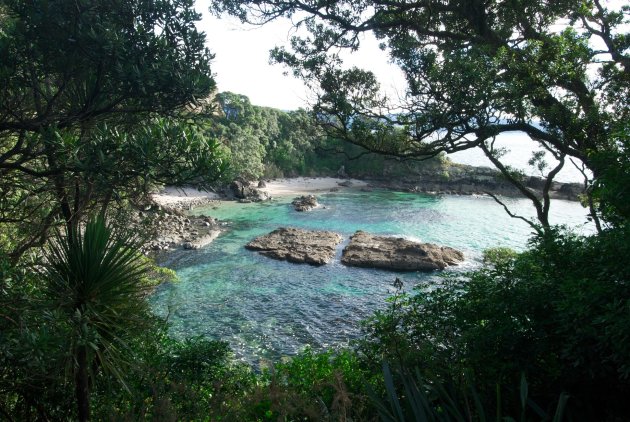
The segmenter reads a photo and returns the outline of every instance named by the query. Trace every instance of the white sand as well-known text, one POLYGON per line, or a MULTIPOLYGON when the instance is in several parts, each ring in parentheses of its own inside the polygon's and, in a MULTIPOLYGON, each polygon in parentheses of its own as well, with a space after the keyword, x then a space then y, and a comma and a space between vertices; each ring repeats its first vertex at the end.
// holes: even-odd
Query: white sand
MULTIPOLYGON (((267 182, 265 188, 260 188, 260 190, 268 193, 271 197, 278 196, 287 196, 291 195, 295 196, 320 192, 327 192, 334 188, 342 190, 349 187, 340 186, 339 183, 350 182, 351 184, 350 188, 359 188, 367 186, 366 182, 354 179, 344 179, 328 177, 309 178, 307 177, 300 177, 298 178, 291 178, 277 179, 267 182)), ((218 194, 211 192, 207 192, 192 188, 185 188, 167 187, 160 192, 152 195, 153 200, 160 205, 170 207, 180 207, 186 209, 208 203, 214 200, 220 200, 221 198, 218 194)), ((256 186, 255 182, 252 186, 256 186)))
POLYGON ((272 197, 277 196, 300 195, 321 192, 327 192, 334 188, 345 189, 347 187, 340 186, 339 183, 347 182, 351 182, 351 188, 358 188, 368 186, 366 182, 354 179, 345 179, 326 177, 309 178, 307 177, 301 177, 297 178, 292 178, 276 179, 266 183, 266 187, 259 189, 268 193, 272 197))
POLYGON ((189 205, 193 206, 219 199, 220 199, 219 195, 215 193, 202 191, 194 188, 185 188, 167 187, 160 192, 152 195, 152 199, 159 205, 172 207, 176 206, 185 207, 189 205))

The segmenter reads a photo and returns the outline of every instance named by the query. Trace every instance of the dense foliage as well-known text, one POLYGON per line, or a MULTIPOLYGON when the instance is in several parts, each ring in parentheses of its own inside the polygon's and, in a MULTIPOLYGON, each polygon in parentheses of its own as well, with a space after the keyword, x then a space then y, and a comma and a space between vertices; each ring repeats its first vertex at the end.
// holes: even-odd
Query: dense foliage
MULTIPOLYGON (((469 274, 446 276, 440 286, 424 286, 410 296, 397 296, 387 312, 379 312, 367 325, 368 335, 362 346, 363 353, 378 366, 382 358, 410 368, 419 368, 422 374, 432 380, 440 379, 444 382, 465 383, 467 376, 472 376, 481 396, 490 402, 488 408, 495 408, 496 388, 515 388, 522 373, 526 374, 532 399, 551 414, 561 392, 567 392, 570 396, 568 409, 575 419, 588 420, 613 418, 629 411, 623 398, 630 392, 627 339, 630 334, 630 272, 622 263, 630 245, 630 234, 625 230, 607 232, 597 237, 581 238, 561 232, 533 239, 531 249, 515 257, 491 253, 495 259, 483 269, 469 274)), ((515 410, 517 394, 503 391, 502 408, 515 410)))
POLYGON ((128 199, 138 199, 155 183, 208 182, 217 178, 224 169, 224 162, 217 143, 195 125, 194 120, 203 106, 198 100, 208 97, 215 87, 209 64, 211 56, 194 24, 199 18, 190 0, 180 2, 160 1, 152 2, 134 1, 117 4, 83 1, 7 1, 0 1, 0 221, 3 227, 0 247, 16 260, 31 248, 44 244, 51 227, 62 221, 71 232, 90 214, 106 211, 112 204, 121 205, 128 199))
POLYGON ((206 126, 211 134, 219 140, 229 153, 230 167, 227 178, 241 177, 247 180, 256 180, 267 177, 316 176, 330 176, 345 175, 368 178, 399 177, 403 178, 410 167, 438 167, 446 162, 436 159, 429 163, 408 162, 402 163, 379 154, 372 153, 364 148, 326 134, 311 113, 305 110, 285 111, 253 105, 246 96, 223 91, 215 96, 221 111, 206 122, 206 126))

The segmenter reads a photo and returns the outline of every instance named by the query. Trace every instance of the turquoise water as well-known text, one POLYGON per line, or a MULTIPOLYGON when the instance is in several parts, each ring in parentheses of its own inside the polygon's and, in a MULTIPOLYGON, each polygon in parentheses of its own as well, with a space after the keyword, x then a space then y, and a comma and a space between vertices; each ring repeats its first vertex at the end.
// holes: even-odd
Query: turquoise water
MULTIPOLYGON (((359 334, 359 322, 386 304, 384 300, 394 292, 392 284, 396 277, 401 277, 407 289, 421 282, 430 282, 437 277, 436 273, 394 273, 385 271, 345 267, 339 263, 340 246, 335 261, 322 267, 294 264, 270 259, 243 248, 254 237, 283 226, 333 230, 345 235, 344 246, 353 231, 362 230, 379 234, 401 235, 412 239, 455 247, 465 252, 467 261, 452 271, 460 271, 476 267, 483 249, 498 246, 508 246, 518 250, 524 248, 531 230, 524 222, 510 218, 491 198, 464 196, 435 196, 384 191, 334 193, 319 195, 319 201, 323 207, 304 213, 295 212, 290 205, 291 197, 255 204, 223 203, 218 206, 196 209, 195 213, 208 215, 230 222, 228 231, 207 247, 196 251, 176 251, 162 258, 161 264, 177 270, 181 282, 160 286, 150 299, 156 313, 169 318, 173 335, 180 337, 199 335, 228 341, 239 357, 256 365, 260 359, 276 359, 281 356, 294 354, 307 345, 317 348, 346 344, 359 334)), ((588 231, 589 227, 582 227, 586 212, 575 202, 555 201, 552 211, 552 220, 588 231)), ((507 200, 511 208, 525 215, 534 215, 526 200, 507 200)))

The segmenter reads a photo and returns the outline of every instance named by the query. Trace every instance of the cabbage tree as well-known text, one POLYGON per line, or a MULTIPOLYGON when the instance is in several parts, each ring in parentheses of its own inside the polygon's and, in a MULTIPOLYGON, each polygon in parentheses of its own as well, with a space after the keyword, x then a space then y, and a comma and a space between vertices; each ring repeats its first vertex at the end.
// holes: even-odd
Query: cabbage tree
POLYGON ((58 233, 47 249, 45 272, 47 283, 47 296, 52 302, 53 312, 66 326, 68 338, 67 353, 74 382, 79 421, 89 420, 90 410, 90 389, 99 371, 105 371, 124 384, 122 369, 127 363, 124 357, 129 350, 126 345, 128 337, 147 327, 148 316, 147 303, 142 297, 147 293, 142 281, 147 272, 146 261, 139 259, 136 240, 125 233, 115 231, 101 218, 89 220, 84 229, 68 233, 58 233))

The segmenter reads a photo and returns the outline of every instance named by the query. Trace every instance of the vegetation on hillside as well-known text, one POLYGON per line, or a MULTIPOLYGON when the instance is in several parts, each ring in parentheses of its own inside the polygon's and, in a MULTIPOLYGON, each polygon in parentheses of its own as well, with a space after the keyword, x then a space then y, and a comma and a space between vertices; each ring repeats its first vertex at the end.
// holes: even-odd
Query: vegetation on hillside
MULTIPOLYGON (((217 114, 207 121, 207 130, 223 144, 229 154, 230 168, 226 178, 242 177, 247 180, 258 180, 262 178, 306 176, 336 176, 342 168, 345 173, 354 177, 368 177, 379 178, 386 175, 386 156, 373 153, 363 148, 327 134, 318 123, 311 112, 305 110, 285 111, 253 105, 246 96, 223 91, 215 96, 219 110, 217 114)), ((404 175, 404 166, 398 164, 398 170, 400 177, 404 175)), ((414 164, 418 166, 430 167, 432 163, 414 164)))

